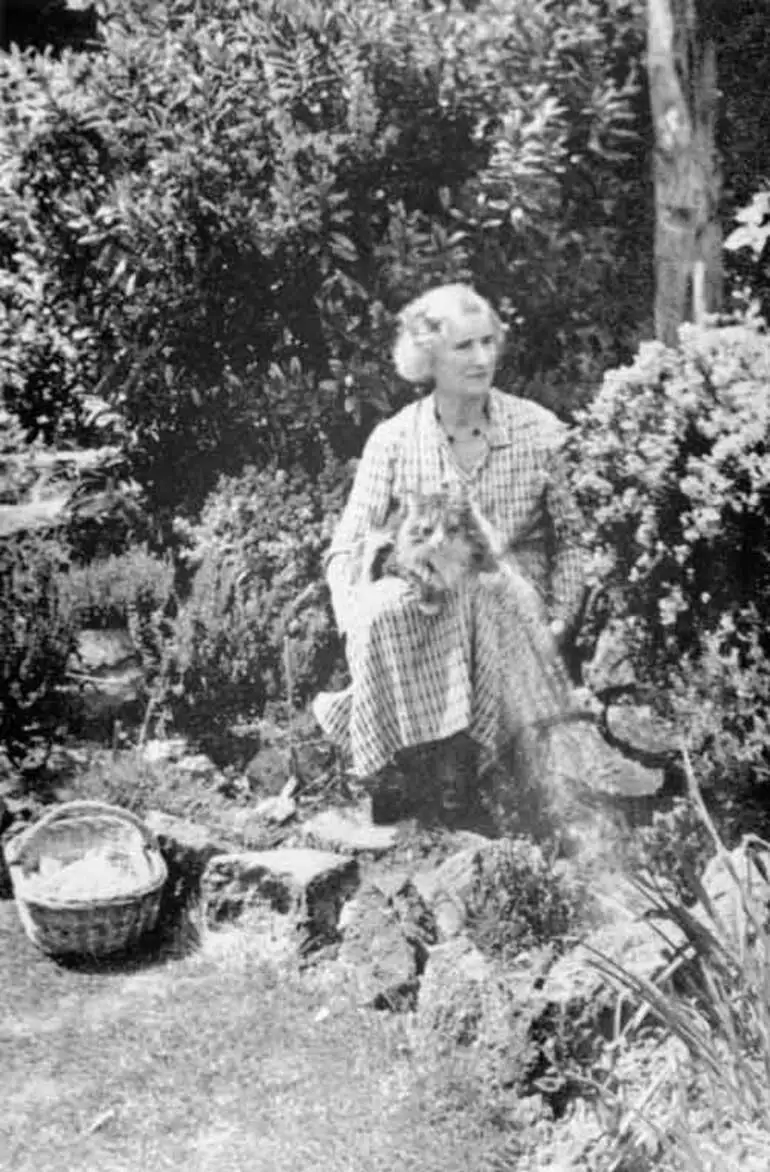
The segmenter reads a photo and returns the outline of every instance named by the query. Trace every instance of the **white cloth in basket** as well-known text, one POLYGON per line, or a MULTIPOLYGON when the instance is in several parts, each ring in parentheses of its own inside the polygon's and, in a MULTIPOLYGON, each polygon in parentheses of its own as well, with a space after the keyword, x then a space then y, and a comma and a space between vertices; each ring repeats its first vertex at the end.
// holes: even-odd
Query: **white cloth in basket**
POLYGON ((42 857, 37 875, 30 876, 28 889, 41 898, 57 901, 108 899, 131 895, 148 880, 148 870, 146 862, 139 856, 116 850, 113 845, 90 848, 82 857, 68 863, 51 857, 42 857))

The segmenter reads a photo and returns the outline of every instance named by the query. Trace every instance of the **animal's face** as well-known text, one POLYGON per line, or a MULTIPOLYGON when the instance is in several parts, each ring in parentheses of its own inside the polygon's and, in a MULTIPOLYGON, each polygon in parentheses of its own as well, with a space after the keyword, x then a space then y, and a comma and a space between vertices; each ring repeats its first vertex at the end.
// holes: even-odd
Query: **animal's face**
POLYGON ((436 495, 411 497, 408 502, 405 515, 399 530, 396 543, 399 556, 414 558, 436 570, 449 583, 466 570, 491 568, 491 551, 468 502, 436 495))

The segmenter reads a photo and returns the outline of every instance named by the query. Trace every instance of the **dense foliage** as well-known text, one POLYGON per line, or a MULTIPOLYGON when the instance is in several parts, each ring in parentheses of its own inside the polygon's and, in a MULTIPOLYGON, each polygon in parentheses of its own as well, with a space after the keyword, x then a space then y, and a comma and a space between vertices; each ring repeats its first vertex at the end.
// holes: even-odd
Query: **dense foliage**
POLYGON ((225 478, 207 500, 198 523, 180 525, 186 545, 185 559, 192 577, 186 599, 175 622, 168 657, 168 700, 178 723, 195 724, 200 718, 210 725, 260 712, 269 698, 303 703, 341 667, 342 651, 323 578, 323 557, 350 484, 346 468, 334 468, 329 460, 326 471, 316 481, 303 472, 246 469, 239 477, 225 478))
POLYGON ((768 466, 770 349, 762 322, 750 321, 706 329, 685 328, 677 351, 645 343, 633 365, 608 373, 596 398, 582 415, 576 442, 581 455, 575 482, 587 521, 594 581, 601 589, 603 621, 622 621, 628 652, 638 678, 656 686, 657 703, 673 705, 701 735, 695 741, 716 741, 733 765, 736 759, 759 765, 767 739, 764 700, 770 692, 767 630, 770 611, 770 564, 767 551, 770 520, 770 470, 768 466))
MULTIPOLYGON (((588 403, 604 371, 632 358, 652 301, 649 127, 643 65, 645 7, 641 0, 480 0, 470 3, 352 0, 173 0, 164 6, 133 0, 104 8, 99 51, 52 55, 0 53, 0 98, 7 113, 0 150, 0 439, 4 502, 26 499, 35 484, 14 455, 24 438, 50 453, 86 445, 110 457, 73 477, 71 537, 78 564, 65 575, 77 623, 128 623, 144 647, 155 692, 181 721, 209 712, 255 710, 286 688, 285 640, 290 635, 295 699, 302 701, 335 671, 341 653, 320 579, 323 551, 348 481, 347 464, 374 423, 413 393, 393 376, 389 356, 394 314, 407 298, 439 279, 469 278, 494 301, 509 328, 500 384, 572 414, 588 403), (140 489, 149 516, 137 515, 140 489)), ((718 771, 761 767, 764 726, 757 698, 770 694, 766 641, 764 346, 759 329, 738 326, 684 337, 680 351, 644 346, 634 364, 612 372, 580 423, 578 480, 607 617, 625 619, 637 670, 669 705, 723 733, 709 760, 718 771)), ((767 38, 750 4, 714 1, 724 115, 725 213, 747 204, 729 245, 735 279, 767 288, 764 94, 745 82, 767 38)))
POLYGON ((67 565, 68 555, 64 546, 52 538, 23 537, 0 542, 0 743, 14 764, 32 769, 43 762, 52 741, 65 722, 67 711, 66 698, 63 689, 68 661, 75 647, 75 627, 59 588, 60 573, 67 565))
POLYGON ((355 0, 147 5, 136 2, 108 12, 101 53, 87 56, 0 55, 0 100, 11 113, 0 152, 0 346, 4 395, 31 435, 87 437, 102 403, 118 411, 132 468, 156 509, 198 505, 220 472, 237 471, 244 462, 317 465, 321 436, 342 456, 357 455, 364 432, 407 393, 393 381, 388 356, 393 312, 412 294, 438 279, 468 276, 495 299, 512 330, 505 380, 568 408, 593 370, 630 353, 640 305, 650 302, 637 131, 642 104, 635 67, 641 45, 637 7, 626 0, 485 0, 471 11, 427 2, 417 15, 411 0, 355 0))

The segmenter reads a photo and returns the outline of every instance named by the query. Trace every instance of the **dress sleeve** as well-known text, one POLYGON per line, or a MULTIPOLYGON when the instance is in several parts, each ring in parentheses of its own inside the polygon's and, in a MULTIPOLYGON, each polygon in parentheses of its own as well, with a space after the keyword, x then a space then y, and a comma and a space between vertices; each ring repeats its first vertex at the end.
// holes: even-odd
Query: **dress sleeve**
POLYGON ((364 448, 347 503, 333 536, 326 560, 326 576, 338 629, 344 632, 350 615, 352 582, 361 541, 371 530, 383 526, 389 514, 393 498, 396 446, 391 428, 386 424, 380 424, 373 431, 364 448))
POLYGON ((551 619, 562 621, 568 630, 577 618, 586 588, 584 556, 581 546, 582 523, 579 511, 570 488, 562 439, 552 447, 547 459, 546 508, 550 567, 551 619))

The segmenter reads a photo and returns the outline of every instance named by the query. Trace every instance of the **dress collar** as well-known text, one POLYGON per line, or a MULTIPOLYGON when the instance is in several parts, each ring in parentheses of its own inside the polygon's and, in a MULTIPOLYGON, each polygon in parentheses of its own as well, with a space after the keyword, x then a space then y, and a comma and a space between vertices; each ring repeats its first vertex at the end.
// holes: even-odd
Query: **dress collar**
MULTIPOLYGON (((490 389, 487 402, 489 419, 489 426, 486 436, 490 450, 510 446, 512 439, 510 433, 503 420, 500 400, 503 394, 494 387, 490 389)), ((444 437, 444 433, 437 416, 435 393, 431 392, 427 397, 428 411, 428 426, 432 428, 437 439, 444 437)))

